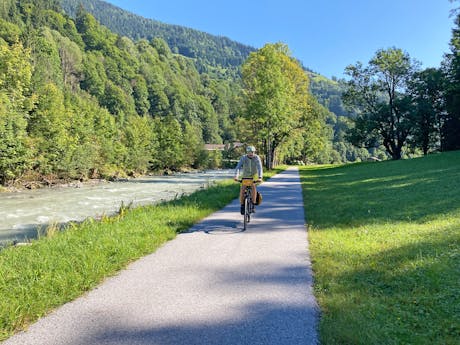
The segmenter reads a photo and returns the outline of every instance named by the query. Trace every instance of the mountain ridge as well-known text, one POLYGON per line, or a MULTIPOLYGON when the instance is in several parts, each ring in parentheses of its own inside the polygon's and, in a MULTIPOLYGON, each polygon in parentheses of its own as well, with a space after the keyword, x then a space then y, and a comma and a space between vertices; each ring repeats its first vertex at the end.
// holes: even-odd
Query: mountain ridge
POLYGON ((251 52, 256 51, 256 48, 238 42, 224 36, 210 34, 202 31, 180 25, 164 23, 155 19, 148 18, 132 13, 117 6, 101 0, 62 0, 61 3, 64 10, 70 16, 75 18, 77 12, 80 5, 87 11, 93 15, 101 24, 107 27, 112 31, 123 36, 126 36, 134 40, 143 39, 151 40, 156 37, 159 37, 166 41, 172 52, 177 53, 196 60, 199 70, 205 69, 205 63, 215 67, 220 66, 227 68, 236 68, 241 65, 251 52))
MULTIPOLYGON (((249 55, 257 49, 248 45, 243 44, 224 36, 210 34, 199 30, 175 24, 164 23, 155 19, 143 17, 102 0, 61 0, 61 4, 65 12, 71 17, 75 17, 80 4, 102 24, 121 36, 126 36, 134 40, 145 39, 150 40, 156 37, 162 38, 168 45, 172 52, 185 56, 194 60, 197 70, 201 73, 209 73, 225 79, 229 76, 233 79, 239 79, 240 67, 249 55)), ((330 79, 306 67, 300 62, 310 79, 312 93, 317 97, 318 101, 332 112, 338 116, 348 116, 341 101, 342 87, 340 81, 330 79)))

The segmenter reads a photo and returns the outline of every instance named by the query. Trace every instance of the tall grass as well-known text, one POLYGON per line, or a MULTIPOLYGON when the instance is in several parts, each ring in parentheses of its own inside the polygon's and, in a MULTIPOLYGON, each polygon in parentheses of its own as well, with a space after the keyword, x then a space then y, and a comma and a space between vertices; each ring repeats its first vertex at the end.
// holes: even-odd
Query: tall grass
MULTIPOLYGON (((81 224, 70 225, 63 232, 53 229, 40 239, 25 247, 10 247, 0 251, 0 340, 4 340, 16 331, 22 329, 54 308, 74 299, 99 284, 104 278, 112 275, 134 260, 153 252, 166 241, 174 238, 177 233, 184 231, 209 214, 223 207, 239 195, 239 185, 233 181, 228 180, 173 201, 160 204, 135 208, 121 207, 118 216, 105 218, 101 221, 88 220, 81 224)), ((268 178, 281 170, 273 170, 263 176, 268 178)))
POLYGON ((30 246, 8 248, 0 252, 0 339, 5 338, 15 331, 44 315, 53 308, 73 299, 100 283, 103 278, 112 275, 131 261, 152 252, 166 241, 175 237, 176 233, 181 232, 203 217, 222 206, 234 198, 237 192, 234 183, 203 191, 177 201, 154 206, 147 206, 131 210, 123 209, 118 217, 106 218, 99 222, 90 219, 82 224, 68 227, 64 232, 41 238, 30 246))
POLYGON ((411 160, 356 164, 352 165, 302 168, 301 174, 315 282, 315 293, 321 307, 320 335, 322 344, 380 344, 460 344, 460 152, 450 152, 411 160))

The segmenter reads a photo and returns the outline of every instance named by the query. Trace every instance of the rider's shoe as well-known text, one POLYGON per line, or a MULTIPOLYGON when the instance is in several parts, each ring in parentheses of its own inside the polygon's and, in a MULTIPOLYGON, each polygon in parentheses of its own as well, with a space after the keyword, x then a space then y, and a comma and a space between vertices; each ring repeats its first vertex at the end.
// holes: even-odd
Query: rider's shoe
POLYGON ((253 205, 251 209, 251 213, 255 213, 256 211, 255 210, 255 206, 253 205))
POLYGON ((240 211, 241 215, 244 215, 245 211, 244 213, 245 209, 245 205, 243 204, 241 204, 240 211))

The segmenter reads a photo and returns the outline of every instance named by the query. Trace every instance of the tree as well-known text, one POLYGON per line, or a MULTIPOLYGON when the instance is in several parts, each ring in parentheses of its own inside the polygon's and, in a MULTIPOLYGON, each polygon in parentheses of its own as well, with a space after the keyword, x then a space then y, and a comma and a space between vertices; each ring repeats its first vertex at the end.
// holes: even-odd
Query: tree
POLYGON ((9 181, 17 178, 28 168, 30 155, 31 155, 28 145, 28 139, 26 130, 27 124, 27 113, 31 109, 34 97, 29 95, 31 82, 32 70, 30 59, 30 51, 26 49, 19 43, 10 47, 0 39, 0 183, 4 184, 9 181))
POLYGON ((407 95, 407 83, 417 68, 417 63, 411 60, 408 54, 397 48, 392 48, 385 50, 378 50, 366 68, 360 63, 346 67, 346 72, 351 78, 347 84, 347 89, 343 96, 344 103, 351 109, 356 111, 355 127, 350 132, 348 138, 355 146, 378 147, 381 143, 394 160, 402 158, 402 149, 406 144, 413 125, 410 101, 407 95))
POLYGON ((183 138, 182 136, 184 153, 183 155, 184 159, 184 164, 197 169, 200 165, 202 166, 207 162, 200 161, 204 147, 204 143, 202 137, 202 130, 198 124, 192 124, 187 121, 184 123, 183 138))
POLYGON ((105 90, 105 83, 108 79, 106 75, 103 63, 103 55, 99 52, 89 52, 84 55, 83 64, 83 71, 84 77, 80 83, 81 88, 85 90, 92 95, 98 98, 102 98, 104 94, 105 90))
POLYGON ((133 172, 137 172, 144 173, 148 170, 152 152, 151 151, 152 144, 154 140, 150 122, 153 121, 148 117, 141 117, 137 115, 132 115, 127 118, 126 125, 124 129, 125 135, 125 145, 127 149, 126 168, 133 172))
POLYGON ((310 94, 309 99, 310 108, 307 116, 303 116, 301 120, 302 122, 302 128, 305 128, 309 130, 302 130, 303 145, 301 151, 301 160, 305 162, 330 163, 335 161, 332 159, 323 159, 331 155, 333 132, 332 128, 326 125, 326 119, 331 113, 323 106, 310 94))
POLYGON ((141 116, 145 115, 149 112, 150 104, 148 98, 149 94, 148 93, 148 89, 146 81, 142 75, 137 75, 135 79, 132 81, 133 87, 133 95, 137 114, 141 116))
POLYGON ((430 149, 435 149, 439 147, 441 122, 444 111, 443 84, 442 74, 440 70, 433 68, 429 68, 415 74, 413 79, 409 83, 409 92, 412 98, 415 113, 412 139, 410 141, 412 146, 421 148, 424 154, 427 155, 430 149))
POLYGON ((452 37, 450 43, 451 53, 445 54, 445 61, 443 62, 446 78, 445 93, 446 109, 447 111, 441 131, 441 150, 444 151, 460 149, 460 12, 455 19, 455 26, 452 32, 452 37))
POLYGON ((24 114, 17 110, 5 92, 0 91, 0 183, 3 184, 20 176, 23 171, 27 168, 30 156, 27 146, 27 136, 26 129, 27 123, 24 114))
POLYGON ((48 83, 42 88, 38 90, 38 100, 37 105, 30 115, 30 119, 28 125, 28 130, 32 139, 37 152, 36 160, 35 164, 39 172, 44 174, 61 173, 68 173, 68 166, 73 146, 73 139, 68 131, 68 111, 65 107, 64 102, 64 96, 61 90, 57 86, 52 83, 48 83))
POLYGON ((104 95, 102 99, 100 99, 100 104, 108 109, 110 113, 116 117, 117 121, 120 125, 123 125, 125 121, 127 115, 135 113, 134 105, 130 103, 130 99, 132 101, 121 88, 114 83, 108 80, 105 86, 105 91, 104 95))
POLYGON ((0 38, 4 39, 6 41, 11 44, 18 42, 20 37, 21 31, 18 26, 12 23, 10 23, 0 18, 0 38))
POLYGON ((91 50, 95 50, 100 49, 103 47, 104 36, 100 29, 100 27, 95 18, 85 11, 82 5, 79 6, 76 17, 76 27, 82 38, 85 44, 87 49, 91 50))
POLYGON ((154 118, 154 130, 158 143, 157 151, 153 159, 153 168, 159 170, 163 169, 178 170, 180 167, 184 159, 183 134, 182 130, 178 121, 170 115, 164 118, 154 118))
POLYGON ((271 169, 275 160, 276 149, 290 134, 294 129, 299 128, 301 117, 308 114, 309 79, 297 61, 290 57, 287 46, 280 43, 275 44, 267 44, 258 51, 251 54, 242 67, 243 87, 245 94, 245 108, 243 117, 247 120, 252 131, 253 139, 258 141, 262 145, 265 156, 265 167, 271 169))
POLYGON ((47 26, 29 34, 28 42, 31 47, 31 56, 33 63, 32 85, 33 89, 38 89, 43 87, 48 83, 52 83, 56 85, 60 88, 62 88, 64 79, 61 67, 61 63, 58 44, 53 36, 52 32, 47 26))
POLYGON ((53 31, 52 33, 57 44, 59 48, 59 54, 61 61, 61 67, 63 78, 64 85, 68 85, 73 90, 78 90, 83 66, 83 59, 82 52, 77 44, 66 37, 63 37, 58 31, 53 31))
MULTIPOLYGON (((65 120, 67 124, 68 135, 71 140, 67 143, 68 159, 65 166, 68 177, 82 179, 94 174, 96 164, 100 164, 102 160, 99 154, 101 149, 99 141, 101 137, 97 137, 95 130, 94 119, 99 111, 98 107, 93 107, 88 95, 81 92, 77 94, 69 91, 64 92, 64 106, 66 110, 67 116, 65 120)), ((106 146, 104 149, 108 149, 106 146)))
POLYGON ((219 135, 219 126, 218 119, 213 107, 208 100, 201 96, 197 96, 195 101, 197 109, 196 109, 199 120, 201 122, 202 132, 204 142, 209 143, 222 143, 222 139, 219 135))

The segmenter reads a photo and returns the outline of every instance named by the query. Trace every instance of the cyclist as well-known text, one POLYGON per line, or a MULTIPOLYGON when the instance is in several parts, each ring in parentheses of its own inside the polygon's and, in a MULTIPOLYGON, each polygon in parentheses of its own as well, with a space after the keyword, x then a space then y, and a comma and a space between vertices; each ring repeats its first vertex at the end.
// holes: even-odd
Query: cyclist
MULTIPOLYGON (((247 146, 246 150, 246 154, 241 157, 236 167, 235 175, 234 180, 238 181, 239 177, 244 178, 253 178, 254 182, 252 185, 252 198, 254 205, 256 202, 257 192, 255 182, 262 182, 263 169, 260 157, 255 153, 256 150, 254 146, 247 146)), ((241 185, 240 194, 241 214, 244 214, 244 194, 245 186, 241 185)))

